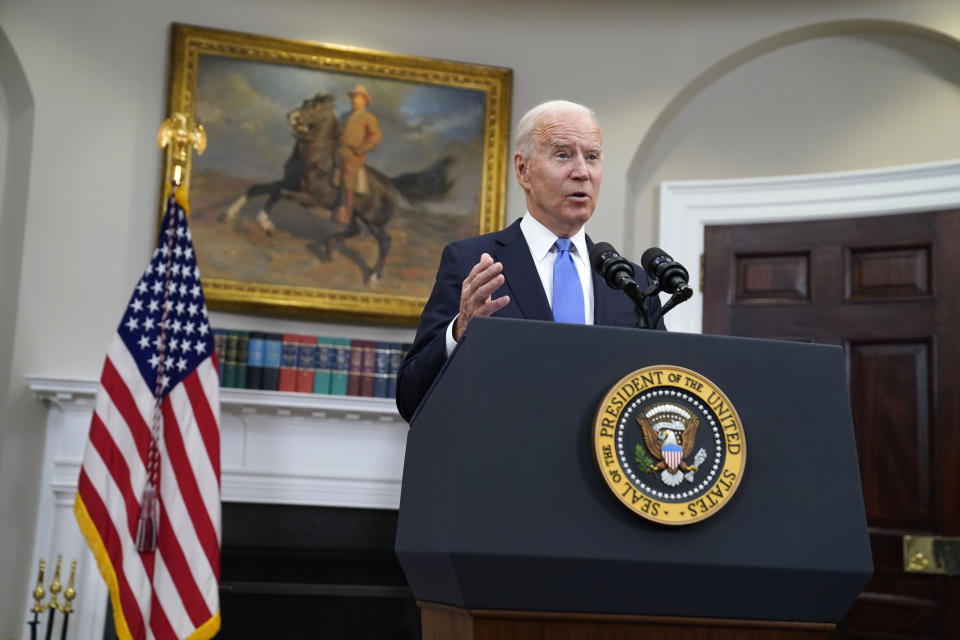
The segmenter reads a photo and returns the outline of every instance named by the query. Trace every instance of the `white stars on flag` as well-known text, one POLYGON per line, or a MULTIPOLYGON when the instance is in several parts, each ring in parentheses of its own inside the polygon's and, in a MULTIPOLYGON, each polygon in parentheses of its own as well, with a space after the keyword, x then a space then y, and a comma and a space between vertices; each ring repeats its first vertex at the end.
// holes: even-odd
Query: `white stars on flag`
POLYGON ((138 354, 138 365, 149 384, 156 384, 158 369, 162 363, 166 383, 162 388, 172 387, 179 383, 182 373, 191 370, 212 352, 212 333, 206 320, 207 310, 204 304, 199 270, 196 264, 194 248, 183 215, 177 215, 175 229, 161 233, 151 260, 136 287, 118 331, 132 353, 138 354))

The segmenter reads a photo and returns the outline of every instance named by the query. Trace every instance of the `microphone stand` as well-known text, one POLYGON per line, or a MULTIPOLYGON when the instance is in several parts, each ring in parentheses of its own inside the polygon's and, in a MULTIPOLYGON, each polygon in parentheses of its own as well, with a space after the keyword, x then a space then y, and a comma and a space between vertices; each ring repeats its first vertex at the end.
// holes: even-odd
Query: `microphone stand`
POLYGON ((643 329, 648 329, 656 325, 651 323, 648 311, 644 303, 646 298, 657 293, 659 289, 658 285, 653 285, 644 291, 641 292, 638 285, 633 280, 623 287, 625 292, 635 304, 635 311, 637 318, 636 328, 643 329))
MULTIPOLYGON (((679 304, 691 298, 693 294, 693 290, 688 286, 684 286, 681 290, 672 295, 670 299, 661 307, 660 312, 655 321, 657 323, 672 309, 679 304)), ((654 289, 658 292, 663 290, 656 285, 650 289, 654 289)))

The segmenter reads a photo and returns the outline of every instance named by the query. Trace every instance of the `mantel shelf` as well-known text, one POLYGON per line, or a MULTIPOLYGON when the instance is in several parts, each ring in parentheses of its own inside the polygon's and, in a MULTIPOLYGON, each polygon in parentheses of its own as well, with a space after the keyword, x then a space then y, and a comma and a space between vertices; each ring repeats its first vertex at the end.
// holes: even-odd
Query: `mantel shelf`
MULTIPOLYGON (((234 388, 220 388, 221 411, 247 415, 308 416, 320 419, 335 417, 350 420, 360 420, 384 422, 402 422, 392 398, 378 398, 240 389, 234 388)), ((98 385, 96 381, 29 375, 26 378, 30 389, 37 398, 65 408, 71 405, 79 407, 92 405, 98 385)))

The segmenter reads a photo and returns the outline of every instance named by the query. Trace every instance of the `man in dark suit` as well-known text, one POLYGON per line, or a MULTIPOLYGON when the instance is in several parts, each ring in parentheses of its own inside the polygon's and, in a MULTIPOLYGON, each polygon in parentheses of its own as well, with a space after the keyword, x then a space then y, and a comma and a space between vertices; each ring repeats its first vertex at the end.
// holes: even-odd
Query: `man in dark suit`
MULTIPOLYGON (((516 178, 526 195, 527 212, 521 219, 498 232, 454 242, 444 249, 433 290, 422 314, 416 338, 398 372, 397 405, 401 415, 409 421, 450 353, 474 316, 489 316, 572 322, 627 327, 635 326, 636 316, 633 304, 622 291, 614 290, 596 275, 589 264, 589 249, 593 244, 582 229, 595 210, 602 174, 602 137, 592 110, 568 101, 550 101, 533 108, 522 117, 516 130, 513 160, 516 178)), ((651 317, 659 308, 659 300, 654 295, 646 301, 651 317)), ((638 281, 644 277, 642 269, 636 268, 638 281)), ((660 319, 657 328, 666 329, 660 319)))

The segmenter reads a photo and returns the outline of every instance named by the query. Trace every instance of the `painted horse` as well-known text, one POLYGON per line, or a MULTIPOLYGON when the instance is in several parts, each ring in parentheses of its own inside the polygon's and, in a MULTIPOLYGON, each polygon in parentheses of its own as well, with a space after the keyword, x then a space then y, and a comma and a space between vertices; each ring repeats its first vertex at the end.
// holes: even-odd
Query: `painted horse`
MULTIPOLYGON (((218 217, 221 222, 232 222, 249 200, 265 194, 267 198, 255 220, 266 235, 272 235, 276 229, 270 211, 280 199, 290 200, 306 208, 334 211, 339 203, 340 189, 335 183, 336 153, 340 135, 340 124, 333 109, 334 95, 320 93, 304 100, 300 107, 288 113, 287 120, 295 140, 291 154, 284 164, 283 176, 279 180, 252 185, 218 217)), ((387 231, 387 225, 393 216, 398 204, 398 193, 411 202, 440 198, 448 192, 453 183, 445 174, 452 160, 446 156, 424 171, 399 175, 395 182, 372 167, 366 166, 368 193, 357 193, 350 221, 344 228, 319 241, 316 246, 318 256, 323 260, 330 260, 334 248, 338 248, 356 262, 361 269, 365 285, 382 278, 384 262, 391 246, 391 237, 387 231), (378 243, 378 258, 371 268, 363 258, 352 251, 345 251, 342 241, 360 234, 366 226, 378 243)))

